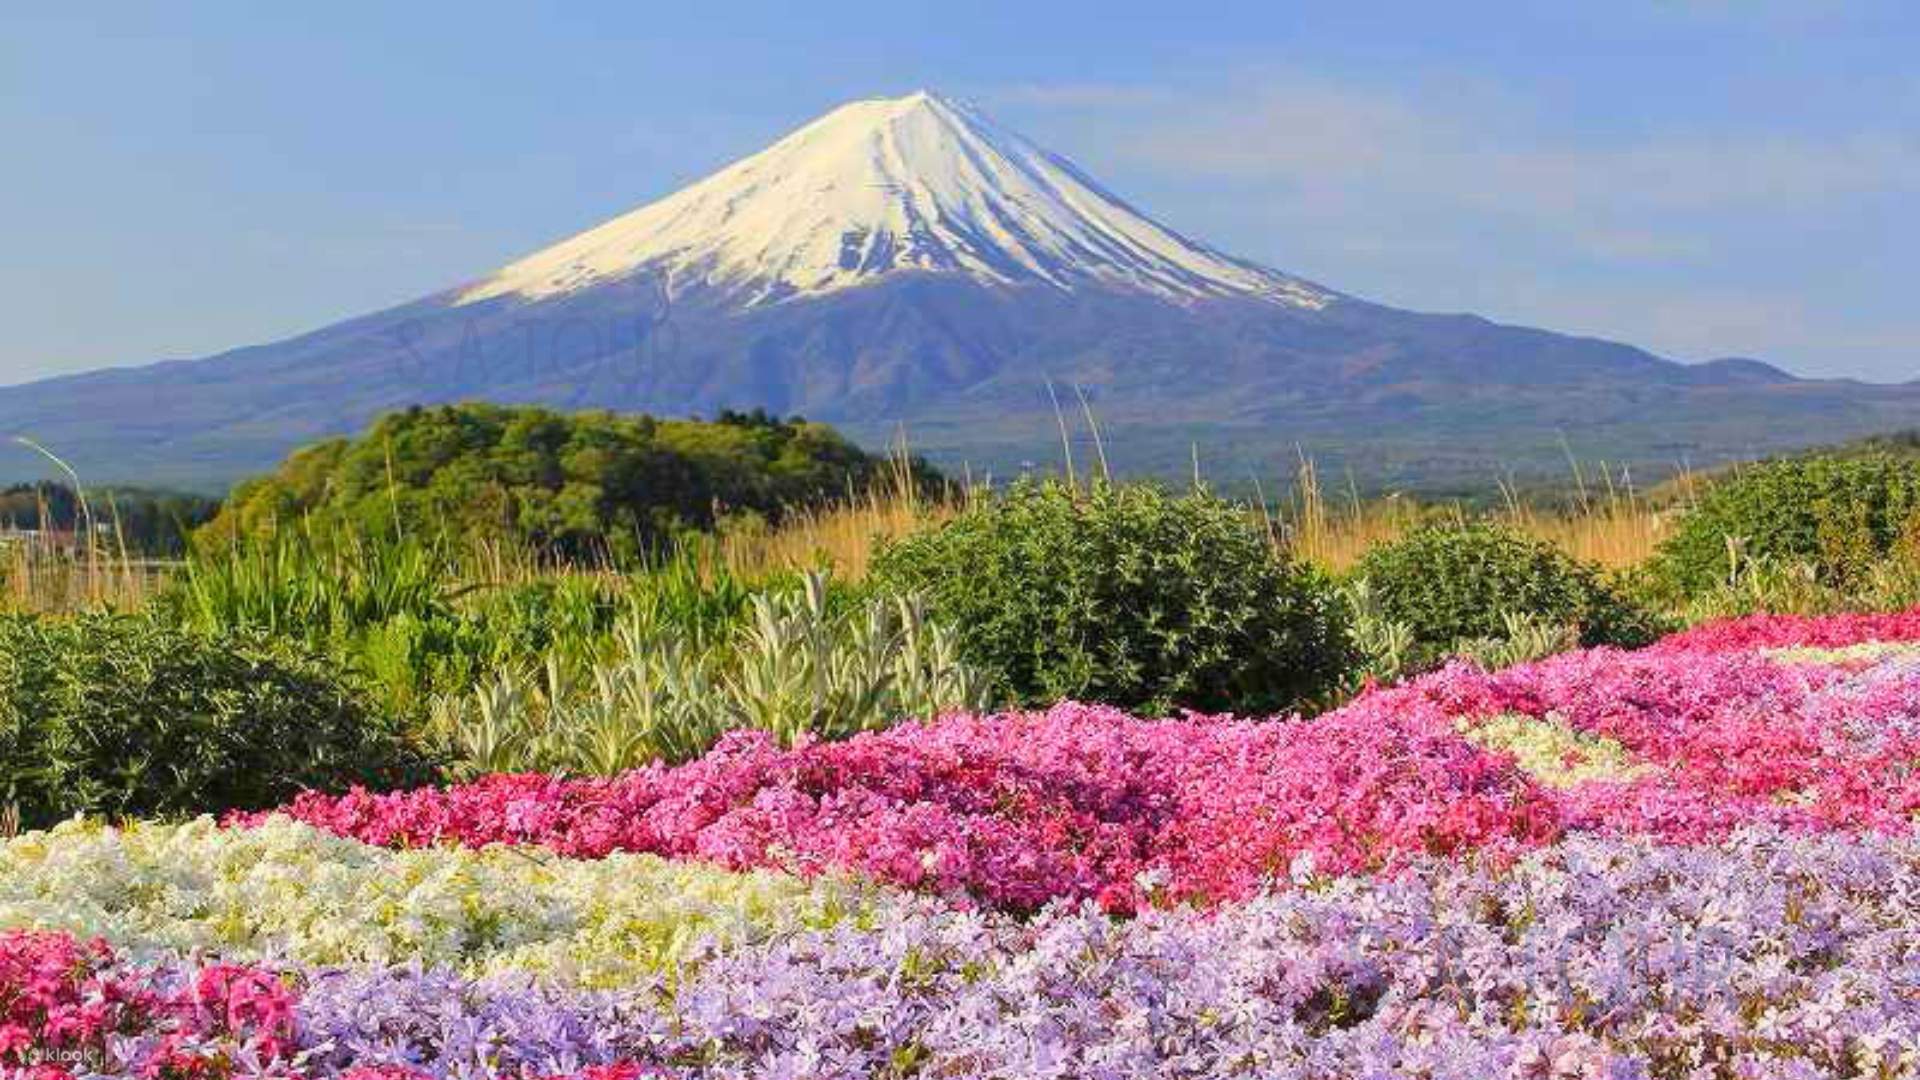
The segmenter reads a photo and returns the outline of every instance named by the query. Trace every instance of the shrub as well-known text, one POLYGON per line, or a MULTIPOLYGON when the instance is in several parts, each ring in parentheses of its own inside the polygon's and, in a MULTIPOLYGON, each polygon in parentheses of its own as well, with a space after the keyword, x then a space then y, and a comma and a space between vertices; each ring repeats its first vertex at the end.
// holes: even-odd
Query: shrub
POLYGON ((1698 505, 1682 517, 1674 534, 1663 543, 1652 565, 1657 582, 1683 595, 1694 596, 1731 580, 1741 559, 1808 563, 1821 583, 1848 588, 1865 577, 1877 561, 1899 548, 1920 519, 1920 462, 1878 454, 1855 458, 1814 456, 1780 459, 1746 467, 1710 486, 1698 505))
POLYGON ((1157 714, 1178 707, 1268 714, 1320 696, 1338 684, 1354 657, 1341 605, 1320 573, 1282 557, 1245 509, 1202 491, 1177 496, 1149 486, 1097 484, 1086 492, 1061 483, 1022 482, 997 499, 982 502, 935 531, 914 535, 881 549, 870 572, 880 588, 925 596, 932 612, 959 633, 963 656, 994 674, 1005 696, 1030 704, 1075 697, 1157 714))
POLYGON ((272 805, 308 788, 337 789, 353 783, 393 784, 427 779, 429 773, 396 731, 368 713, 324 661, 283 644, 245 635, 205 637, 134 616, 88 615, 63 621, 8 616, 0 621, 0 793, 17 808, 24 826, 43 825, 77 813, 110 816, 174 815, 272 805))
POLYGON ((1654 617, 1604 581, 1598 571, 1573 559, 1552 544, 1488 522, 1429 526, 1364 554, 1355 573, 1366 581, 1381 616, 1408 627, 1418 650, 1430 657, 1465 642, 1509 639, 1516 618, 1550 626, 1577 626, 1580 644, 1638 645, 1652 639, 1658 631, 1654 617))
POLYGON ((468 693, 441 697, 433 709, 433 729, 462 775, 539 771, 609 775, 656 761, 680 763, 703 755, 730 729, 769 731, 786 746, 811 738, 835 739, 917 718, 986 707, 989 684, 959 660, 951 634, 927 619, 919 598, 874 596, 858 607, 836 601, 825 574, 806 574, 796 589, 766 589, 750 595, 748 619, 720 634, 660 606, 639 605, 617 631, 611 655, 582 672, 575 656, 549 652, 536 678, 509 665, 468 693))

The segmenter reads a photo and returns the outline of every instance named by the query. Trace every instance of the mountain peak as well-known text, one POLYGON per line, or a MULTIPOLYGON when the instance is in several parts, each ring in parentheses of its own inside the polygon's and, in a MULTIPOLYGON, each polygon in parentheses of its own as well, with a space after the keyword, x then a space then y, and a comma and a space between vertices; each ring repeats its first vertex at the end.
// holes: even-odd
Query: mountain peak
POLYGON ((1098 185, 1070 163, 998 124, 972 106, 924 88, 900 97, 857 100, 830 111, 771 145, 675 193, 518 261, 462 292, 459 304, 499 297, 542 299, 645 273, 659 274, 673 290, 716 288, 750 306, 851 288, 902 272, 962 275, 996 286, 1041 285, 1068 290, 1085 287, 1144 292, 1179 301, 1244 296, 1304 308, 1324 308, 1336 295, 1279 272, 1226 256, 1156 223, 1098 185))
POLYGON ((950 110, 964 107, 961 102, 923 86, 899 97, 877 97, 849 103, 841 109, 870 103, 885 106, 896 114, 923 108, 941 108, 950 110))
POLYGON ((931 90, 922 88, 897 97, 876 97, 853 100, 829 110, 794 133, 829 124, 837 128, 876 127, 911 119, 917 114, 930 121, 937 123, 958 121, 963 114, 975 111, 964 103, 931 90))

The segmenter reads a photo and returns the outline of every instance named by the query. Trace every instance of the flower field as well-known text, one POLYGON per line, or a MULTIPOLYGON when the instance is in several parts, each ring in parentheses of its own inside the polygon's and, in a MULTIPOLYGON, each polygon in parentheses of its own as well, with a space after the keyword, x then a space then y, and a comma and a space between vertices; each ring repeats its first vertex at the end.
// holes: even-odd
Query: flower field
POLYGON ((0 1064, 26 1076, 549 1077, 1915 1077, 1920 1069, 1920 615, 1752 618, 1704 625, 1636 651, 1590 648, 1490 673, 1461 661, 1312 718, 1142 720, 1096 705, 943 719, 792 747, 740 732, 700 759, 602 778, 495 775, 440 789, 301 796, 275 812, 111 828, 84 820, 8 840, 0 861, 0 1064))

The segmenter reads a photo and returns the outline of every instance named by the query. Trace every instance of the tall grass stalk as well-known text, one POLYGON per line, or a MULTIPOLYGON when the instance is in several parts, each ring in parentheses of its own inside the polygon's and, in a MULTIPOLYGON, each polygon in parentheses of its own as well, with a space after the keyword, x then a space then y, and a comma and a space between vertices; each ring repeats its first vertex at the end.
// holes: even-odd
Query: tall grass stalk
POLYGON ((130 556, 116 502, 109 500, 112 516, 111 533, 101 527, 78 473, 66 461, 41 444, 23 435, 11 440, 43 456, 67 476, 80 513, 70 540, 64 543, 44 494, 40 497, 37 512, 38 530, 6 536, 0 552, 0 575, 5 575, 0 595, 9 611, 40 613, 67 613, 101 610, 127 611, 142 608, 161 587, 175 564, 164 560, 135 559, 130 556))
POLYGON ((789 512, 776 528, 726 530, 717 541, 717 562, 737 576, 754 580, 774 574, 815 569, 830 570, 837 581, 856 582, 864 579, 877 541, 896 538, 940 524, 959 512, 973 492, 968 485, 955 485, 931 496, 919 489, 903 446, 892 455, 881 480, 864 491, 849 491, 845 499, 821 508, 798 508, 789 512))
MULTIPOLYGON (((1500 506, 1489 515, 1529 535, 1552 542, 1576 558, 1610 569, 1623 569, 1644 562, 1667 534, 1674 518, 1691 499, 1696 480, 1685 473, 1656 494, 1636 489, 1626 471, 1616 474, 1602 466, 1598 471, 1604 480, 1589 485, 1586 470, 1575 470, 1573 499, 1562 505, 1544 508, 1503 482, 1500 506)), ((1271 531, 1293 556, 1337 573, 1351 568, 1367 550, 1396 540, 1420 524, 1466 520, 1475 514, 1459 503, 1422 504, 1396 494, 1363 501, 1350 489, 1337 499, 1328 497, 1313 461, 1303 459, 1294 480, 1291 499, 1277 511, 1278 521, 1271 531)))

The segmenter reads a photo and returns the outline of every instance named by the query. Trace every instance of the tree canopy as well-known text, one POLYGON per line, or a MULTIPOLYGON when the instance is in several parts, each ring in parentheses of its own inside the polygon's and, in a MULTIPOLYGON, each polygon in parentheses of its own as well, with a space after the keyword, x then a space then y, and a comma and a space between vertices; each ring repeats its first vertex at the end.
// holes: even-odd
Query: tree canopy
MULTIPOLYGON (((824 424, 754 413, 723 412, 715 421, 677 420, 602 411, 566 413, 539 407, 469 403, 413 408, 383 416, 362 438, 329 440, 294 453, 275 472, 238 485, 205 533, 213 539, 262 534, 291 523, 343 525, 370 532, 455 532, 502 536, 568 555, 596 552, 630 555, 690 530, 710 529, 730 515, 750 514, 776 521, 787 510, 864 490, 892 466, 887 459, 869 455, 824 424)), ((918 460, 906 464, 916 484, 936 483, 937 475, 918 460)))
MULTIPOLYGON (((99 541, 110 546, 124 545, 129 552, 156 555, 175 555, 183 551, 190 532, 213 517, 219 501, 199 494, 113 487, 87 490, 88 504, 99 541)), ((84 527, 86 516, 72 486, 46 480, 11 484, 0 489, 0 529, 73 530, 84 527)))

